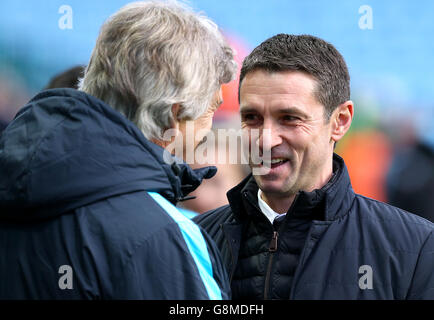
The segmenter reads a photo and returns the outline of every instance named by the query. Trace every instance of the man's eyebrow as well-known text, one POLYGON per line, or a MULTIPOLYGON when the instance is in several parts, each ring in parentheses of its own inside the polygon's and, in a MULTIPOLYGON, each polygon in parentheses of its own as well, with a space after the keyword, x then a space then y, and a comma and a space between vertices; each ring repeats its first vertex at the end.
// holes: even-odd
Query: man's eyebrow
POLYGON ((293 107, 288 107, 282 108, 276 111, 278 112, 276 113, 283 114, 298 115, 305 118, 309 118, 308 114, 306 114, 306 113, 295 106, 291 106, 293 107))
MULTIPOLYGON (((274 111, 279 114, 297 115, 304 118, 309 118, 309 115, 304 112, 299 108, 295 106, 290 106, 292 107, 283 107, 274 111)), ((240 112, 241 114, 250 113, 256 113, 258 112, 255 107, 245 106, 240 108, 240 112)))
POLYGON ((257 110, 255 108, 247 106, 242 106, 240 109, 240 113, 246 113, 253 112, 257 112, 257 110))

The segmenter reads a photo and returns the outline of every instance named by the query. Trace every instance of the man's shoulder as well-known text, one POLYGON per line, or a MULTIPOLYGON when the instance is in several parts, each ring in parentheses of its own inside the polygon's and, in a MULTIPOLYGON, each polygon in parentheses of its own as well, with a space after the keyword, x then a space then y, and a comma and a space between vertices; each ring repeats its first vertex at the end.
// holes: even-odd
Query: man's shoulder
POLYGON ((361 208, 367 208, 366 212, 370 213, 373 217, 380 216, 400 222, 398 223, 415 224, 425 226, 432 229, 434 228, 434 224, 426 219, 421 217, 416 214, 409 212, 405 210, 389 204, 375 199, 369 198, 360 194, 356 194, 356 200, 361 208))
POLYGON ((386 234, 390 237, 394 235, 401 239, 406 238, 413 244, 417 243, 416 239, 418 238, 423 242, 428 236, 434 232, 434 223, 431 222, 417 215, 383 202, 360 195, 356 193, 356 200, 352 210, 357 213, 362 224, 366 226, 369 225, 374 229, 380 230, 382 234, 386 234))
MULTIPOLYGON (((163 232, 171 232, 176 234, 181 239, 180 225, 172 215, 168 211, 169 209, 164 207, 165 201, 157 202, 147 191, 139 191, 121 195, 115 195, 97 202, 84 206, 77 211, 80 216, 85 217, 86 223, 80 226, 85 229, 97 228, 101 231, 96 236, 113 247, 113 251, 127 247, 136 247, 163 232)), ((163 242, 170 241, 160 237, 163 242)), ((168 208, 171 205, 166 204, 168 208)))

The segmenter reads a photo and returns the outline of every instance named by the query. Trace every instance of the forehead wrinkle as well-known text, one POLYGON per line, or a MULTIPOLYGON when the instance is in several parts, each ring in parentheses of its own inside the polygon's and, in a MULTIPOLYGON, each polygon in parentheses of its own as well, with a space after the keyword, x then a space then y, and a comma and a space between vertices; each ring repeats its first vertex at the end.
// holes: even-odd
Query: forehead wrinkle
MULTIPOLYGON (((273 104, 263 104, 265 105, 260 104, 256 105, 255 103, 243 104, 240 105, 240 114, 253 113, 276 115, 289 115, 298 116, 302 118, 307 121, 312 121, 322 119, 322 115, 318 116, 317 112, 311 114, 303 110, 303 108, 298 107, 295 105, 279 105, 277 101, 273 104)), ((322 113, 324 108, 321 106, 322 113)))
MULTIPOLYGON (((306 114, 301 107, 297 106, 297 103, 288 97, 284 97, 277 99, 263 99, 263 95, 259 96, 253 93, 251 94, 246 94, 250 97, 248 99, 246 98, 241 101, 240 106, 240 111, 244 111, 246 110, 251 111, 255 111, 259 108, 267 107, 267 109, 273 109, 273 112, 286 113, 301 113, 306 114)), ((298 102, 306 105, 311 104, 307 101, 300 101, 298 102)))
MULTIPOLYGON (((271 112, 275 114, 289 113, 303 115, 303 119, 310 120, 315 119, 318 114, 317 106, 324 108, 317 98, 316 93, 317 83, 315 79, 305 74, 297 72, 288 72, 266 73, 262 71, 257 71, 246 75, 241 85, 240 96, 240 112, 254 111, 261 113, 267 113, 271 112)), ((325 112, 322 109, 321 113, 325 112)))
POLYGON ((283 88, 296 87, 302 87, 299 85, 299 81, 305 79, 309 79, 310 81, 309 87, 314 91, 318 84, 317 79, 313 76, 307 73, 300 71, 286 71, 268 72, 260 69, 252 72, 248 73, 240 84, 241 88, 247 83, 245 82, 250 82, 248 86, 260 86, 264 87, 266 85, 261 78, 265 78, 269 79, 269 87, 274 86, 281 84, 282 78, 287 78, 286 86, 282 86, 283 88), (289 80, 287 76, 291 76, 292 76, 289 80))

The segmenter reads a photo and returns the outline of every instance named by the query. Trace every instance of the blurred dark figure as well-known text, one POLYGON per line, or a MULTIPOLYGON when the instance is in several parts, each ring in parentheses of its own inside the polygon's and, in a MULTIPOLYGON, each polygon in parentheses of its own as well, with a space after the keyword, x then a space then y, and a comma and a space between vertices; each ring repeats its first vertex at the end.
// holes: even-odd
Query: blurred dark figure
POLYGON ((85 66, 84 65, 80 65, 71 68, 53 77, 48 84, 45 89, 60 88, 71 88, 78 89, 78 82, 80 77, 81 79, 84 75, 85 66))
POLYGON ((0 119, 0 133, 6 128, 7 124, 6 122, 2 122, 4 121, 0 119))
POLYGON ((27 102, 30 98, 29 92, 22 79, 15 73, 11 71, 0 68, 0 135, 14 117, 20 107, 27 102))
MULTIPOLYGON (((30 98, 25 94, 21 97, 18 93, 22 94, 20 88, 14 88, 18 85, 8 80, 4 79, 0 79, 0 134, 1 134, 15 114, 16 110, 11 106, 21 106, 30 98)), ((49 82, 44 89, 65 88, 69 88, 78 89, 78 80, 84 76, 85 66, 83 65, 77 65, 62 72, 56 75, 49 80, 49 82)))
POLYGON ((419 141, 396 154, 393 160, 387 176, 387 195, 389 203, 393 205, 414 213, 424 218, 434 222, 434 147, 423 141, 419 141))

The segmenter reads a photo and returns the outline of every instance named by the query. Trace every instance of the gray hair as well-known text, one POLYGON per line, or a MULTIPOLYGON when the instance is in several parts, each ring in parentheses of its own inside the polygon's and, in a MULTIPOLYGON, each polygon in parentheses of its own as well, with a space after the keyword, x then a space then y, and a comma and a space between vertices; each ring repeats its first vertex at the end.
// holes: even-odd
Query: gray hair
POLYGON ((114 14, 103 24, 84 77, 80 82, 79 89, 102 100, 135 123, 148 139, 162 140, 165 130, 172 127, 173 122, 172 105, 176 103, 182 105, 176 120, 194 120, 201 116, 208 108, 215 93, 221 85, 234 79, 236 71, 236 63, 233 57, 234 53, 223 37, 215 23, 203 15, 194 12, 184 4, 172 0, 167 2, 135 2, 127 5, 114 14))

